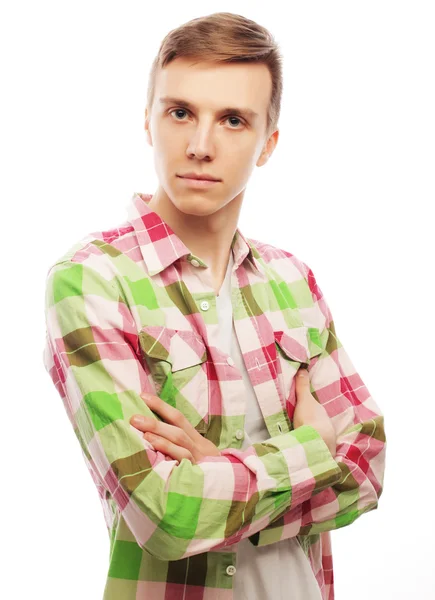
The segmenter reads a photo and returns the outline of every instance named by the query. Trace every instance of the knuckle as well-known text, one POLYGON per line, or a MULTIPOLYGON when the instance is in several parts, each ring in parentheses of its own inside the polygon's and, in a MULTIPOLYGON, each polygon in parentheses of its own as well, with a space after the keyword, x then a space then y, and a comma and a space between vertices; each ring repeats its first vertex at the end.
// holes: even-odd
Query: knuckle
POLYGON ((168 422, 169 422, 175 426, 180 426, 180 423, 182 423, 184 416, 177 409, 173 407, 169 407, 170 409, 167 414, 168 416, 168 422))
POLYGON ((186 447, 190 448, 191 446, 191 439, 186 432, 183 431, 182 434, 182 442, 185 446, 186 447))
POLYGON ((184 428, 185 424, 185 416, 176 409, 172 409, 176 412, 173 412, 171 417, 171 421, 175 426, 184 428))
POLYGON ((184 414, 180 412, 179 415, 179 421, 181 424, 183 428, 185 428, 190 425, 190 423, 186 416, 184 414))

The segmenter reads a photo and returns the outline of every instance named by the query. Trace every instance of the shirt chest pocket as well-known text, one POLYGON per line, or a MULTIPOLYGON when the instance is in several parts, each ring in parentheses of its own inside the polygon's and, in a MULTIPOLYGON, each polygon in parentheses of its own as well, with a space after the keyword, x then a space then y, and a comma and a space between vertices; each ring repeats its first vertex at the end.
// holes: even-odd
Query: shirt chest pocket
POLYGON ((203 340, 194 330, 178 330, 160 326, 144 326, 139 333, 139 341, 143 358, 150 372, 156 395, 169 404, 182 412, 199 433, 207 432, 209 417, 209 386, 207 374, 207 350, 203 340))
POLYGON ((283 331, 274 330, 274 339, 277 350, 277 354, 276 365, 278 373, 278 377, 285 400, 287 404, 286 408, 290 418, 292 417, 296 401, 295 376, 300 367, 306 368, 314 356, 318 355, 323 351, 318 329, 302 326, 283 331))

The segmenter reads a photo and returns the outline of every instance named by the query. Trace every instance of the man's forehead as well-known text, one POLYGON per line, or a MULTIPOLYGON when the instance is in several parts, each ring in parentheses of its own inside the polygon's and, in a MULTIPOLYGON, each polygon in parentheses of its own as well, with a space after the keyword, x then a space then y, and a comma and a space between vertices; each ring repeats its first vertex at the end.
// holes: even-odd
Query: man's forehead
POLYGON ((203 106, 207 108, 214 107, 216 113, 231 109, 236 114, 243 114, 252 119, 258 118, 263 111, 268 102, 271 83, 271 76, 265 64, 239 63, 193 62, 184 58, 177 58, 159 71, 156 92, 157 101, 160 106, 172 103, 185 106, 191 110, 198 110, 203 106), (200 78, 196 86, 194 78, 200 78))

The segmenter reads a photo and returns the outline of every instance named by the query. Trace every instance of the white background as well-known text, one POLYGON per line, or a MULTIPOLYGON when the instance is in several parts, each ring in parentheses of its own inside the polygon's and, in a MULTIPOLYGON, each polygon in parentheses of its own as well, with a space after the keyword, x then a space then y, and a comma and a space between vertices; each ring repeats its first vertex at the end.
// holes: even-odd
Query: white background
POLYGON ((106 2, 92 0, 20 2, 4 2, 0 16, 1 71, 2 325, 2 486, 1 501, 3 558, 0 596, 8 600, 29 598, 94 600, 101 597, 108 566, 109 540, 99 500, 58 394, 43 367, 45 275, 52 262, 86 233, 115 226, 126 219, 125 207, 134 192, 153 193, 157 185, 151 147, 147 145, 143 125, 148 72, 163 37, 170 30, 195 17, 219 11, 233 11, 260 22, 273 33, 284 55, 284 82, 279 143, 269 163, 253 173, 246 192, 239 226, 246 235, 291 251, 311 267, 332 310, 339 337, 384 414, 388 444, 384 491, 378 508, 332 534, 335 574, 336 600, 434 599, 434 379, 434 264, 435 68, 434 3, 421 1, 223 2, 106 2))

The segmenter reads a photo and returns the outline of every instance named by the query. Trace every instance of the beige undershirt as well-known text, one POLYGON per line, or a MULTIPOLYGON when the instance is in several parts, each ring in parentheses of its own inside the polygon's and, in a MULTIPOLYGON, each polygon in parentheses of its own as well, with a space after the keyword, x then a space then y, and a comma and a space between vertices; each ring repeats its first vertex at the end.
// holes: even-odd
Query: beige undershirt
MULTIPOLYGON (((234 600, 321 600, 320 591, 307 557, 296 538, 291 538, 257 548, 246 538, 239 542, 237 553, 237 564, 233 582, 234 600)), ((231 356, 242 375, 246 387, 247 409, 245 420, 245 435, 242 449, 249 447, 252 443, 266 440, 270 437, 250 380, 245 367, 233 325, 231 295, 231 275, 234 261, 232 251, 224 281, 217 297, 217 308, 219 324, 217 331, 218 339, 209 341, 231 356)))

